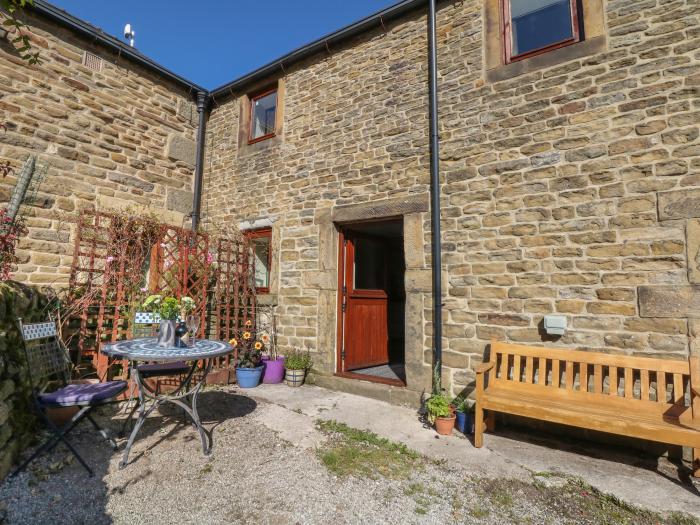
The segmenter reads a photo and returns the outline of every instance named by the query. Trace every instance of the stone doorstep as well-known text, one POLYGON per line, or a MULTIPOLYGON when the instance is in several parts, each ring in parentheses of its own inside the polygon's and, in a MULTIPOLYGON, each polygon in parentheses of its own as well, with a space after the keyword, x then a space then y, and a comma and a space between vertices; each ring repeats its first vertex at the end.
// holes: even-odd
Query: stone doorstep
POLYGON ((331 375, 323 375, 315 373, 310 373, 307 379, 307 382, 327 389, 361 396, 377 400, 386 402, 393 405, 414 408, 418 408, 421 403, 421 397, 422 393, 412 390, 407 387, 401 387, 379 383, 358 379, 353 379, 331 375))

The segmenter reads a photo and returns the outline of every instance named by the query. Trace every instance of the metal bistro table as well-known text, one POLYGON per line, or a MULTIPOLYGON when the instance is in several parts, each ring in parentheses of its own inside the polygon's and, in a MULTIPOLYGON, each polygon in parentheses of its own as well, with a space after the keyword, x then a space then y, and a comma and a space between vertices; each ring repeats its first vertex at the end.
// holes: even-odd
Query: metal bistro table
POLYGON ((212 366, 212 359, 223 356, 231 352, 233 348, 229 343, 211 340, 196 340, 192 347, 162 347, 158 345, 155 338, 143 338, 141 339, 127 340, 105 345, 101 351, 110 357, 129 360, 132 377, 138 386, 139 408, 139 416, 129 438, 119 467, 124 468, 127 464, 131 447, 145 420, 153 410, 165 403, 171 403, 183 409, 192 420, 200 435, 203 452, 207 456, 211 450, 211 440, 202 425, 197 412, 197 397, 212 366), (149 387, 140 374, 137 365, 139 361, 165 363, 186 361, 191 362, 190 370, 175 391, 168 393, 158 392, 149 387), (200 361, 206 362, 199 382, 193 388, 192 379, 200 361), (150 407, 146 405, 147 401, 151 402, 150 407))

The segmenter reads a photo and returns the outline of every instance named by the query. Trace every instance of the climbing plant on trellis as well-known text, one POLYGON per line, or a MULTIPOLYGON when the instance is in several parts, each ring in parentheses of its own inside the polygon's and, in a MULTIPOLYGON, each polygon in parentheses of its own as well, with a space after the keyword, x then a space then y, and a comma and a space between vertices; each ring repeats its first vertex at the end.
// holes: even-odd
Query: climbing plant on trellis
MULTIPOLYGON (((131 337, 133 317, 145 297, 152 293, 172 294, 178 297, 189 296, 195 300, 196 310, 205 322, 200 323, 200 336, 227 339, 231 330, 253 316, 255 301, 252 283, 249 249, 244 241, 218 237, 212 254, 209 234, 195 233, 188 229, 159 223, 156 218, 126 213, 107 213, 87 210, 80 213, 77 223, 73 260, 68 297, 61 302, 60 314, 63 337, 74 352, 77 361, 90 364, 102 379, 110 375, 120 375, 121 363, 115 364, 99 351, 100 345, 131 337)), ((220 363, 228 365, 228 358, 220 363)))

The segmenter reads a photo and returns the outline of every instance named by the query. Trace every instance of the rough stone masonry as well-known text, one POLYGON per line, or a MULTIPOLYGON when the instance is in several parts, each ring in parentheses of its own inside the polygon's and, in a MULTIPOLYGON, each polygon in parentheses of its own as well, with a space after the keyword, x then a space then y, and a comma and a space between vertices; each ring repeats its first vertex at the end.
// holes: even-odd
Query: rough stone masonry
POLYGON ((31 66, 21 60, 10 42, 0 39, 0 121, 8 128, 0 133, 0 161, 10 161, 16 172, 0 181, 0 203, 8 202, 21 166, 30 154, 37 155, 37 164, 49 167, 32 204, 22 210, 28 220, 29 234, 21 242, 17 253, 22 260, 14 279, 21 282, 60 286, 67 284, 72 260, 77 211, 87 208, 105 211, 131 208, 152 211, 167 222, 180 226, 192 207, 192 182, 196 120, 191 94, 185 89, 119 56, 107 47, 87 39, 27 10, 26 17, 32 43, 40 53, 41 64, 31 66))
MULTIPOLYGON (((570 328, 556 345, 619 353, 684 358, 697 344, 700 291, 700 6, 696 0, 599 0, 582 2, 588 33, 582 42, 516 64, 502 65, 493 47, 498 1, 441 2, 438 19, 445 319, 444 362, 453 393, 472 388, 473 372, 491 338, 536 344, 544 341, 541 325, 545 313, 566 314, 570 328)), ((337 226, 333 214, 356 207, 396 210, 406 198, 427 201, 428 183, 426 18, 418 12, 281 72, 279 76, 215 102, 209 123, 204 207, 210 220, 233 222, 266 218, 273 221, 274 263, 271 301, 277 304, 281 346, 307 346, 316 353, 319 372, 329 374, 335 371, 337 272, 337 226), (248 146, 245 132, 248 95, 267 85, 279 85, 281 119, 275 139, 248 146)), ((409 389, 419 391, 428 383, 432 327, 430 323, 430 225, 427 207, 418 206, 403 214, 407 263, 406 353, 409 389)), ((359 213, 358 218, 380 217, 382 212, 359 213)))

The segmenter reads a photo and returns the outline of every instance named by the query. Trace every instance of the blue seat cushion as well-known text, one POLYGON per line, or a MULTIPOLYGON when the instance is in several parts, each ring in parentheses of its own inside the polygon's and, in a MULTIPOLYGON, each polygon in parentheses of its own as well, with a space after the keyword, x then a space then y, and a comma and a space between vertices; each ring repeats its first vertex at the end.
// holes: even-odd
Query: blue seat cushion
POLYGON ((179 362, 147 364, 139 365, 136 367, 142 377, 164 376, 185 374, 190 371, 190 367, 185 361, 177 361, 179 362))
POLYGON ((100 404, 111 400, 116 397, 127 389, 127 381, 108 381, 110 382, 87 384, 71 384, 51 393, 42 394, 38 397, 41 404, 49 406, 84 406, 100 404))

